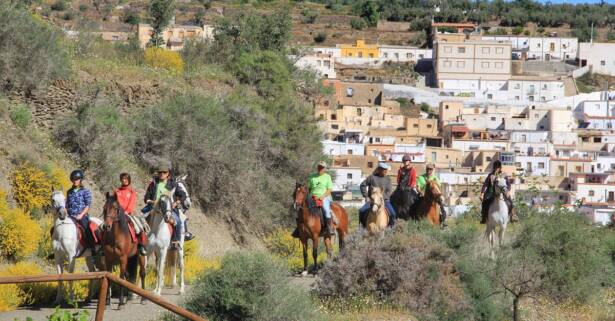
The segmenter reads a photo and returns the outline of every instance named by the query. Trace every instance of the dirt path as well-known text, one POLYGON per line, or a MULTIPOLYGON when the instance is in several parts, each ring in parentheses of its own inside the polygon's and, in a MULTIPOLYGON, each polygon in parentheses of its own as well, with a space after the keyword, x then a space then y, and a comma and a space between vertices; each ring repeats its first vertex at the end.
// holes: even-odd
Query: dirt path
MULTIPOLYGON (((111 306, 106 308, 104 319, 106 321, 148 321, 157 320, 166 310, 153 303, 149 302, 143 305, 139 303, 140 298, 128 302, 125 308, 121 311, 117 309, 118 298, 114 298, 111 303, 111 306)), ((0 313, 0 320, 12 321, 14 320, 25 321, 28 316, 34 321, 46 321, 48 316, 54 312, 54 308, 26 307, 13 311, 0 313)), ((173 303, 178 303, 185 295, 180 297, 177 290, 169 289, 164 289, 162 296, 167 300, 173 303)), ((92 304, 75 309, 69 309, 75 312, 82 310, 87 310, 90 314, 90 320, 93 320, 96 312, 96 300, 92 304)))

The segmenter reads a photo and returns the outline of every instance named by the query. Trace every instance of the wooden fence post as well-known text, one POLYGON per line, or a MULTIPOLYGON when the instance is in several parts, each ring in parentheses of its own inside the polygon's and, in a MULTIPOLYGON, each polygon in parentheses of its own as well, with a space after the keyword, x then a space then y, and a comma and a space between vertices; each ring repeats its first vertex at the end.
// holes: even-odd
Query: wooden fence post
POLYGON ((107 278, 103 277, 101 281, 99 292, 97 308, 96 313, 95 321, 103 321, 104 319, 104 314, 106 306, 106 302, 108 290, 109 282, 107 278))

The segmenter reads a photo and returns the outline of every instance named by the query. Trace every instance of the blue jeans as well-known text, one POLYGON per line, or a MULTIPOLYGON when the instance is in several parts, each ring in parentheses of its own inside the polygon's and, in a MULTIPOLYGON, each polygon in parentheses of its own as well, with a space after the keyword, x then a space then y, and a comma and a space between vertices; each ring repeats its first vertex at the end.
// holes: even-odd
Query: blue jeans
MULTIPOLYGON (((371 204, 369 203, 365 203, 359 210, 359 218, 361 225, 365 227, 366 226, 366 222, 367 216, 370 210, 371 204)), ((387 209, 389 217, 389 226, 394 226, 395 221, 396 217, 396 213, 390 201, 385 201, 385 208, 387 209)))
POLYGON ((174 240, 179 240, 180 235, 183 233, 183 223, 180 218, 179 213, 180 212, 176 209, 175 208, 172 212, 173 217, 176 223, 174 226, 174 240))
POLYGON ((90 220, 88 215, 84 215, 82 219, 81 220, 77 220, 75 219, 81 227, 82 227, 84 231, 83 231, 87 247, 94 247, 95 245, 95 240, 91 230, 89 226, 90 224, 90 220))
POLYGON ((331 215, 331 206, 332 200, 331 196, 330 196, 323 198, 323 209, 325 213, 325 217, 329 220, 332 216, 331 215))

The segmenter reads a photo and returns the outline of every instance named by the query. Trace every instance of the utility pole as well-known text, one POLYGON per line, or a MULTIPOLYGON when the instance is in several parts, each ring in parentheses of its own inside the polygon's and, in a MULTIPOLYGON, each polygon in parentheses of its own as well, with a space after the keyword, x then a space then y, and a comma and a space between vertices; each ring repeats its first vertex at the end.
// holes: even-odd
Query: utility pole
POLYGON ((590 44, 593 44, 593 34, 594 24, 592 21, 591 25, 590 38, 590 44))

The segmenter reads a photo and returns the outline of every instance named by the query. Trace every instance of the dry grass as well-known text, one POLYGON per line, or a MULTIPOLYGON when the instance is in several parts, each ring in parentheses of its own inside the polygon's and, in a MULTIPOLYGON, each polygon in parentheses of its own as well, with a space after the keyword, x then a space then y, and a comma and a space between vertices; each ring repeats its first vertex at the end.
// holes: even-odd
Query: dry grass
POLYGON ((532 321, 610 321, 615 320, 615 289, 608 289, 602 291, 593 301, 587 304, 578 304, 574 302, 560 303, 555 303, 544 298, 532 299, 528 299, 523 302, 521 306, 523 320, 532 321))

